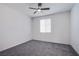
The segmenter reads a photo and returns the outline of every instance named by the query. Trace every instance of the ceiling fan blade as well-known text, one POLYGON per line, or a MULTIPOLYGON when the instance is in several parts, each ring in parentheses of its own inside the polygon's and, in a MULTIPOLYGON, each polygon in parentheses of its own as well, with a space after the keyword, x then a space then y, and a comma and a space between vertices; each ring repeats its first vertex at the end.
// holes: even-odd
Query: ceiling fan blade
POLYGON ((30 8, 28 9, 33 9, 37 10, 37 8, 28 7, 30 8))
POLYGON ((49 10, 51 8, 41 8, 41 10, 49 10))
POLYGON ((39 11, 35 11, 34 14, 38 12, 39 11))

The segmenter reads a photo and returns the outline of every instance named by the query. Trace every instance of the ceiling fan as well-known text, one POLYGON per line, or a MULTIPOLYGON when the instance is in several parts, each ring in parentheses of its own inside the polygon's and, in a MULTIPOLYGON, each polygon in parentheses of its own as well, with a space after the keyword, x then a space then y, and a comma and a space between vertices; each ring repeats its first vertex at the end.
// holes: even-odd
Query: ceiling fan
POLYGON ((31 9, 35 10, 34 13, 35 15, 38 11, 39 12, 43 10, 49 10, 51 8, 42 8, 42 3, 38 3, 38 7, 37 8, 29 7, 29 9, 31 9))

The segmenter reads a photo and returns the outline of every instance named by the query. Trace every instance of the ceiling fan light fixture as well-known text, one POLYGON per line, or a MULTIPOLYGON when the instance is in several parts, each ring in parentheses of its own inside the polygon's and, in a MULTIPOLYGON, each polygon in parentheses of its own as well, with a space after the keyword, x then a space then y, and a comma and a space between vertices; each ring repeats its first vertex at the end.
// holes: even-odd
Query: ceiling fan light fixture
POLYGON ((38 11, 40 12, 42 10, 39 9, 38 11))

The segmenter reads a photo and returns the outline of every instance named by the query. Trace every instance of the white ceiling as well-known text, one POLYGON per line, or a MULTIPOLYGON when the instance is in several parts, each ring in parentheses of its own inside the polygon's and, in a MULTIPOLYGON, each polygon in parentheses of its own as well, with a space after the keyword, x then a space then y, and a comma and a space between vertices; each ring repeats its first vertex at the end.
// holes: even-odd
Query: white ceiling
POLYGON ((50 9, 51 10, 47 10, 39 12, 35 14, 33 14, 34 10, 28 8, 31 7, 37 7, 37 3, 5 3, 7 4, 3 4, 7 6, 15 9, 31 17, 41 16, 46 15, 52 14, 60 12, 68 11, 72 9, 70 8, 72 8, 74 4, 70 3, 43 3, 42 7, 49 7, 50 9))

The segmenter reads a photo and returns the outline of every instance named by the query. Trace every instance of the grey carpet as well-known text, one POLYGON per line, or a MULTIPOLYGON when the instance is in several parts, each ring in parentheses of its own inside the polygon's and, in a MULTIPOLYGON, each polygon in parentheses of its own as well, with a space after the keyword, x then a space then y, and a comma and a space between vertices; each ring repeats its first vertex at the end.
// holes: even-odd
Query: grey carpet
POLYGON ((34 40, 31 40, 31 41, 18 45, 14 47, 1 52, 0 51, 0 56, 77 56, 77 54, 70 45, 59 44, 46 42, 34 40))

